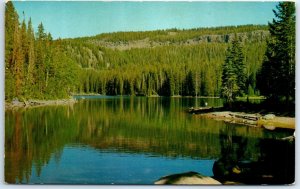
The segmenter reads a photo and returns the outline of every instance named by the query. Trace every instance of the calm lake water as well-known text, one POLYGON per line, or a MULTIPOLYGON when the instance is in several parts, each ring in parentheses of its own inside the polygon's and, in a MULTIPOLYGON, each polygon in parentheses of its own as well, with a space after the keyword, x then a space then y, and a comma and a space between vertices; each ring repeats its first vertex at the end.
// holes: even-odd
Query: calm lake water
POLYGON ((192 107, 203 106, 207 101, 209 106, 221 106, 223 102, 219 99, 171 98, 121 97, 87 96, 77 96, 79 102, 71 106, 54 106, 6 111, 5 118, 5 182, 10 183, 77 184, 152 184, 162 176, 190 171, 195 171, 208 176, 225 175, 226 170, 237 166, 249 179, 256 179, 255 183, 287 183, 294 181, 294 145, 278 139, 291 135, 293 131, 280 129, 282 130, 269 131, 259 128, 236 125, 199 117, 186 113, 186 109, 192 107), (263 175, 271 181, 257 179, 256 175, 263 175))

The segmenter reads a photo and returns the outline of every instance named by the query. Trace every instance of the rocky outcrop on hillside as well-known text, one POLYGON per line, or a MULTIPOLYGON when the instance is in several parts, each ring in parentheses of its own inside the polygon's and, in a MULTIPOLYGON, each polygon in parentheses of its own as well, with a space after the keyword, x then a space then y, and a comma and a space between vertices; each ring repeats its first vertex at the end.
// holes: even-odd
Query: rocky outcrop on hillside
MULTIPOLYGON (((219 35, 213 34, 215 35, 200 35, 197 37, 189 39, 177 41, 167 40, 168 41, 151 40, 147 38, 139 40, 123 41, 112 42, 114 41, 108 41, 104 39, 89 39, 88 42, 95 45, 113 49, 122 50, 126 50, 134 48, 151 48, 159 46, 174 45, 195 45, 203 43, 230 43, 234 38, 236 34, 240 42, 245 43, 260 42, 266 40, 270 33, 266 30, 257 30, 255 31, 247 32, 234 34, 234 33, 219 35)), ((180 35, 180 33, 174 32, 169 32, 168 35, 172 36, 176 35, 180 35)))

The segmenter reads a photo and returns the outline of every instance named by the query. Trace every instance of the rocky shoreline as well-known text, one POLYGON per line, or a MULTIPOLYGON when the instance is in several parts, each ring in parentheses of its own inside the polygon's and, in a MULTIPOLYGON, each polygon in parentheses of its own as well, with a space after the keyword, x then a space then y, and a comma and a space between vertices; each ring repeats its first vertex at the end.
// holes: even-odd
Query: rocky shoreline
POLYGON ((275 116, 274 114, 270 114, 262 115, 258 113, 252 113, 250 114, 243 112, 219 111, 221 112, 207 112, 195 115, 196 116, 209 118, 217 120, 225 121, 225 122, 241 124, 251 126, 258 127, 262 127, 268 130, 274 130, 277 128, 295 129, 295 118, 293 117, 285 117, 275 116))
POLYGON ((43 106, 60 105, 71 105, 77 102, 77 100, 72 98, 70 98, 68 99, 48 100, 34 100, 34 99, 19 101, 18 99, 14 99, 10 102, 5 102, 5 110, 12 110, 22 108, 38 107, 43 106))

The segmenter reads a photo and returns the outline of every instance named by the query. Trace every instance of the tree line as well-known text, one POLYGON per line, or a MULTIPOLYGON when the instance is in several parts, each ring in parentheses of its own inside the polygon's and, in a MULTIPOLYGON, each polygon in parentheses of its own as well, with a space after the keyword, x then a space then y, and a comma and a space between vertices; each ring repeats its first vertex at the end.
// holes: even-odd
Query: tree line
MULTIPOLYGON (((53 40, 50 33, 46 33, 42 23, 38 26, 38 31, 34 33, 31 21, 19 23, 19 19, 12 3, 8 2, 6 6, 5 32, 6 36, 5 47, 5 72, 6 76, 5 85, 5 97, 7 101, 15 97, 27 99, 31 98, 48 99, 63 98, 73 94, 92 93, 107 95, 148 95, 171 96, 177 95, 186 96, 218 96, 222 95, 230 100, 234 100, 236 96, 251 95, 258 95, 262 94, 269 97, 273 97, 281 94, 289 99, 292 94, 294 83, 289 83, 287 92, 280 90, 288 80, 293 80, 294 74, 295 60, 293 50, 296 46, 290 45, 295 39, 291 25, 295 24, 293 19, 287 19, 289 23, 280 17, 281 9, 275 15, 279 17, 267 26, 257 25, 236 26, 182 30, 175 29, 144 32, 120 32, 80 38, 53 40), (104 41, 114 44, 135 42, 145 39, 144 43, 151 43, 150 47, 142 44, 137 48, 118 49, 113 46, 107 46, 97 42, 104 41), (203 38, 207 39, 200 42, 187 44, 177 43, 191 39, 203 38), (289 47, 284 50, 277 48, 278 54, 274 53, 276 44, 285 44, 289 47), (269 88, 279 82, 277 89, 269 88), (282 39, 281 34, 285 34, 284 43, 281 43, 282 39), (213 38, 220 34, 221 41, 213 38), (290 32, 284 33, 286 27, 289 27, 290 32), (284 61, 288 59, 290 60, 287 67, 284 61), (288 77, 283 80, 279 79, 285 77, 288 73, 288 77), (274 60, 279 63, 273 65, 274 60)), ((293 3, 279 3, 279 7, 293 6, 293 3)), ((290 16, 294 14, 289 8, 290 16)))
MULTIPOLYGON (((175 96, 173 95, 190 96, 220 96, 222 77, 222 66, 226 54, 226 50, 229 44, 225 43, 206 43, 191 45, 173 45, 159 46, 152 48, 137 48, 126 50, 118 50, 74 41, 65 41, 65 50, 66 54, 80 64, 83 69, 81 84, 79 89, 79 93, 96 93, 112 95, 135 95, 139 94, 146 95, 175 96)), ((247 76, 249 83, 249 93, 252 95, 259 92, 256 89, 256 74, 263 57, 263 51, 260 50, 265 48, 265 42, 259 43, 245 43, 244 54, 249 63, 245 66, 247 69, 247 76)))
POLYGON ((254 25, 248 24, 250 25, 232 26, 223 26, 206 28, 184 29, 181 30, 176 28, 164 30, 147 31, 141 32, 135 32, 131 31, 125 32, 103 33, 92 37, 86 37, 76 38, 76 40, 80 40, 84 41, 89 40, 96 40, 94 41, 100 40, 114 42, 127 42, 146 39, 146 38, 153 42, 182 42, 186 41, 190 39, 196 39, 200 37, 200 36, 204 36, 208 37, 214 35, 221 35, 224 40, 228 39, 228 34, 235 33, 248 33, 250 36, 252 31, 265 31, 268 29, 266 25, 254 25))
POLYGON ((46 32, 42 23, 39 24, 37 33, 34 32, 31 19, 29 19, 28 23, 25 23, 25 18, 20 24, 19 17, 11 1, 6 3, 5 20, 5 99, 10 100, 16 97, 24 99, 33 98, 41 99, 62 98, 69 96, 71 91, 74 91, 77 83, 78 83, 77 76, 80 69, 76 63, 62 52, 62 48, 59 42, 54 42, 50 33, 46 32))

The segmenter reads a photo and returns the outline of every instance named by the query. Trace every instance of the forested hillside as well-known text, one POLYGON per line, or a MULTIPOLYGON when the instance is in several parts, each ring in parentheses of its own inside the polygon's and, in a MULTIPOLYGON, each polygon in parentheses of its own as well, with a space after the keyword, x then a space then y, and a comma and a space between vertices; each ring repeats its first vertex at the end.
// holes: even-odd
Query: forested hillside
POLYGON ((171 96, 175 95, 192 96, 219 96, 221 91, 222 66, 225 59, 226 51, 236 37, 243 51, 247 77, 246 82, 248 95, 258 94, 256 88, 256 75, 262 64, 266 46, 266 40, 269 35, 268 26, 255 25, 237 26, 180 30, 176 29, 140 32, 122 32, 102 34, 96 36, 71 39, 63 39, 53 40, 50 33, 46 32, 42 23, 40 24, 37 33, 33 31, 31 20, 27 23, 18 21, 18 16, 11 2, 7 2, 6 7, 5 33, 6 37, 5 46, 5 99, 10 100, 15 97, 27 99, 31 98, 46 99, 63 98, 73 94, 84 93, 96 93, 110 95, 150 95, 171 96))
POLYGON ((261 65, 266 46, 266 39, 269 34, 266 26, 261 26, 245 25, 247 26, 229 27, 207 28, 187 30, 179 30, 175 29, 144 32, 122 32, 107 34, 103 34, 91 37, 61 40, 65 49, 65 53, 81 66, 84 70, 80 80, 81 85, 78 92, 107 94, 112 95, 134 95, 138 94, 147 95, 156 95, 171 96, 175 95, 192 96, 219 96, 220 94, 222 67, 225 57, 226 50, 229 46, 231 41, 236 37, 241 44, 245 59, 247 78, 248 92, 251 96, 256 92, 256 74, 261 65))

